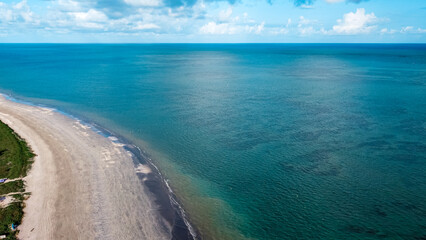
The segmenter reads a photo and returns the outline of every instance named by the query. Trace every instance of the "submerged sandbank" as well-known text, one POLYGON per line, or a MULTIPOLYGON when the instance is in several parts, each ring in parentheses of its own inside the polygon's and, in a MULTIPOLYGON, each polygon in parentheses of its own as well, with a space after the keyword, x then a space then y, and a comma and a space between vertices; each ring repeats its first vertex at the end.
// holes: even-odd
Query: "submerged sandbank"
POLYGON ((0 96, 0 120, 7 124, 26 140, 37 156, 29 174, 25 179, 27 186, 27 191, 31 192, 31 196, 26 202, 25 213, 19 235, 19 239, 62 239, 66 238, 81 239, 171 239, 173 235, 173 225, 163 217, 151 191, 140 181, 143 174, 150 174, 149 166, 141 166, 136 170, 133 160, 134 155, 122 144, 118 144, 113 139, 105 137, 92 130, 90 126, 84 124, 77 120, 65 116, 52 109, 26 105, 8 100, 4 96, 0 96))

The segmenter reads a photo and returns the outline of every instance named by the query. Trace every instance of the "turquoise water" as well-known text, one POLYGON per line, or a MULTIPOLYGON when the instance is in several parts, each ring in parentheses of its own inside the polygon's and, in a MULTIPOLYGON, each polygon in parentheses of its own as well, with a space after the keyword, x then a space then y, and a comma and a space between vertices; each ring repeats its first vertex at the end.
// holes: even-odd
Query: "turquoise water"
POLYGON ((202 237, 206 239, 425 239, 426 233, 426 45, 361 45, 269 44, 199 45, 193 44, 171 45, 24 45, 2 44, 0 48, 0 91, 22 99, 55 107, 88 119, 125 137, 147 151, 169 182, 202 237))

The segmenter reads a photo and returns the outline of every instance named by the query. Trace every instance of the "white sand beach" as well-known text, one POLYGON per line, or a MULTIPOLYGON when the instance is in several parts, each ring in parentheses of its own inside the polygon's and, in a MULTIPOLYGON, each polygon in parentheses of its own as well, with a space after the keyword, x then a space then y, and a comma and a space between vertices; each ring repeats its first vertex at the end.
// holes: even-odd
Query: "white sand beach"
MULTIPOLYGON (((48 108, 36 107, 13 102, 0 95, 0 120, 7 124, 25 139, 37 156, 28 176, 24 178, 27 186, 26 191, 31 192, 31 196, 25 202, 24 216, 19 235, 20 239, 151 239, 171 239, 170 227, 154 209, 158 207, 153 203, 148 190, 141 183, 136 174, 140 170, 135 169, 132 160, 132 155, 120 145, 94 131, 89 127, 76 120, 65 116, 48 108)), ((143 166, 144 173, 149 171, 143 166)))

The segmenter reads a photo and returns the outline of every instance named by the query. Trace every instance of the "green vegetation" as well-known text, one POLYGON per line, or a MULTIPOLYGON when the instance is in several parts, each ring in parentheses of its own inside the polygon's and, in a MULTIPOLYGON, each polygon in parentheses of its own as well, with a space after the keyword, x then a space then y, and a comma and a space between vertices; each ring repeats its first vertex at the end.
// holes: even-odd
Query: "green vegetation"
POLYGON ((26 174, 32 162, 31 159, 35 156, 28 147, 26 143, 10 128, 4 123, 0 122, 0 178, 8 178, 12 179, 26 176, 26 174))
MULTIPOLYGON (((11 179, 22 178, 26 175, 33 161, 32 159, 35 155, 31 151, 25 142, 10 128, 4 123, 0 122, 0 179, 6 178, 11 179)), ((21 223, 23 212, 24 204, 23 202, 24 198, 23 194, 13 194, 13 202, 6 206, 0 207, 0 235, 6 235, 6 239, 16 239, 16 235, 17 231, 12 231, 11 226, 13 224, 17 226, 21 223)), ((0 183, 0 197, 10 193, 19 192, 24 192, 24 182, 21 180, 13 180, 15 181, 4 183, 0 183)))
POLYGON ((10 204, 5 208, 0 208, 0 235, 5 235, 8 237, 5 239, 16 239, 16 232, 11 231, 10 227, 13 222, 15 225, 19 225, 21 222, 23 214, 23 205, 25 205, 21 202, 14 202, 10 204))
POLYGON ((0 184, 0 195, 2 195, 14 192, 24 192, 24 184, 22 180, 19 180, 15 181, 2 184, 0 184))

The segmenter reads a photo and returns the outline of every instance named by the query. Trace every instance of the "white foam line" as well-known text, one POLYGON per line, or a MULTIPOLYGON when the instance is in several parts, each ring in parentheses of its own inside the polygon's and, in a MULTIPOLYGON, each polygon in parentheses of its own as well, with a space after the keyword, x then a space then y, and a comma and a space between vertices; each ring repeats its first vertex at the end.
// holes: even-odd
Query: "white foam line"
MULTIPOLYGON (((156 169, 156 171, 160 176, 161 179, 165 184, 169 192, 169 198, 173 205, 178 207, 179 211, 179 212, 193 239, 197 239, 198 237, 194 229, 188 220, 186 214, 185 210, 183 208, 175 198, 175 195, 172 189, 169 184, 169 180, 164 177, 155 164, 153 164, 152 159, 146 156, 145 157, 146 159, 149 164, 156 169)), ((145 153, 145 151, 143 151, 137 146, 135 146, 138 150, 141 153, 145 153)))

